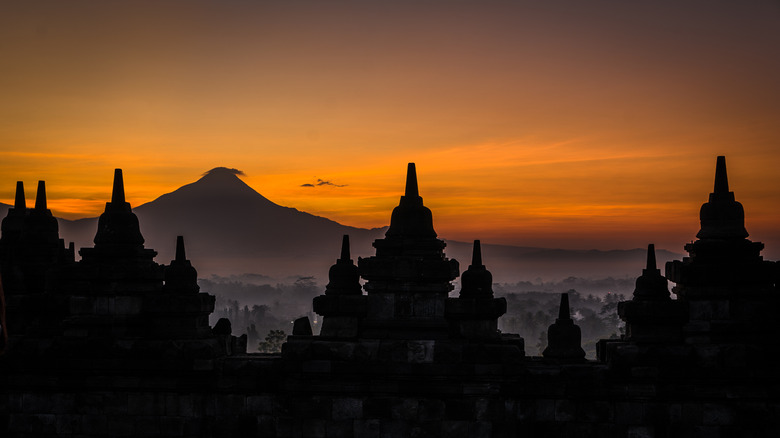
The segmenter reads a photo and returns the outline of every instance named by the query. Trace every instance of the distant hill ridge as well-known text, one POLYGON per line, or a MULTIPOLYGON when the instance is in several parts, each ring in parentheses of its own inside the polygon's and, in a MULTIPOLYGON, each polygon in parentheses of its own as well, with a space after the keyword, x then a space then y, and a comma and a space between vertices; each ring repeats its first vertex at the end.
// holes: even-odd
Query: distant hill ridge
MULTIPOLYGON (((384 236, 385 228, 367 229, 345 226, 329 219, 275 204, 238 178, 242 173, 235 169, 219 167, 207 172, 199 179, 133 209, 139 219, 146 247, 158 250, 158 263, 168 263, 173 257, 176 235, 185 235, 188 255, 202 276, 256 273, 278 278, 295 275, 312 275, 321 283, 326 282, 328 269, 338 256, 342 234, 350 234, 353 257, 368 256, 374 253, 372 242, 384 236)), ((510 282, 540 278, 547 281, 573 276, 588 278, 639 276, 644 263, 645 249, 619 250, 570 250, 483 244, 484 261, 498 282, 510 282)), ((96 230, 97 218, 86 218, 74 221, 59 219, 61 236, 68 242, 75 241, 77 249, 90 246, 96 230)), ((461 262, 461 271, 467 269, 471 254, 471 242, 447 241, 446 255, 461 262)), ((659 263, 682 256, 665 250, 657 250, 659 263)), ((5 217, 9 206, 0 203, 0 216, 5 217)))

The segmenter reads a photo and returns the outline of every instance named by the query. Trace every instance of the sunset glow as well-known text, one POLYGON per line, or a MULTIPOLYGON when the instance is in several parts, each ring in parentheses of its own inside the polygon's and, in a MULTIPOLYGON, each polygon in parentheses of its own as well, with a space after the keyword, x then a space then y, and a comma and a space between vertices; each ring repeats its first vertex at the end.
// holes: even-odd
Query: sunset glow
POLYGON ((275 203, 323 216, 347 225, 370 228, 386 225, 403 189, 407 161, 417 163, 421 195, 433 212, 436 230, 442 238, 527 246, 612 249, 644 247, 647 243, 677 251, 697 233, 699 208, 712 190, 716 155, 726 155, 731 189, 745 208, 749 238, 767 243, 767 256, 780 257, 780 5, 769 0, 742 2, 550 2, 206 2, 4 2, 0 8, 0 202, 12 205, 16 180, 23 180, 31 207, 37 180, 46 180, 50 207, 56 215, 70 219, 100 215, 110 194, 113 168, 123 167, 128 201, 135 207, 193 181, 213 167, 226 166, 245 171, 244 181, 275 203))

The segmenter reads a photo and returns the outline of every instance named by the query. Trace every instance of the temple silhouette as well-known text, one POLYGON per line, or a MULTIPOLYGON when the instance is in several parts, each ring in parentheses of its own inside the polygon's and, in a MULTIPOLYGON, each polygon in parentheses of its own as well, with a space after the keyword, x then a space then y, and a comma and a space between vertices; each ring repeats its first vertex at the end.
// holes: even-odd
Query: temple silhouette
POLYGON ((657 265, 652 243, 631 300, 619 303, 617 312, 627 326, 623 338, 598 341, 596 361, 585 360, 579 328, 570 315, 568 294, 562 294, 557 318, 548 330, 547 344, 541 357, 527 356, 521 336, 499 332, 497 322, 507 309, 506 299, 494 296, 489 261, 483 259, 479 240, 475 240, 470 265, 461 273, 458 261, 445 257, 446 243, 436 237, 431 212, 420 197, 415 166, 409 163, 405 189, 384 238, 374 241, 375 256, 352 260, 349 236, 344 236, 323 294, 313 298, 313 310, 322 317, 321 334, 314 336, 307 317, 297 320, 279 356, 247 353, 246 335, 234 337, 229 319, 208 325, 216 298, 199 290, 196 269, 186 257, 184 237, 170 236, 176 257, 166 265, 155 262, 156 251, 145 248, 137 217, 125 199, 122 170, 115 170, 112 196, 98 222, 93 247, 81 248, 77 262, 74 248, 59 238, 57 222, 47 207, 44 181, 39 182, 34 209, 27 208, 23 183, 17 183, 15 203, 1 223, 0 272, 5 299, 3 333, 8 340, 0 360, 0 437, 50 436, 327 437, 445 436, 450 437, 582 436, 603 437, 780 437, 780 378, 777 370, 780 330, 778 323, 780 264, 761 258, 762 243, 747 240, 743 208, 729 189, 725 158, 717 157, 714 190, 701 208, 698 239, 684 246, 689 256, 666 263, 664 276, 657 265), (456 294, 451 281, 462 277, 456 294))

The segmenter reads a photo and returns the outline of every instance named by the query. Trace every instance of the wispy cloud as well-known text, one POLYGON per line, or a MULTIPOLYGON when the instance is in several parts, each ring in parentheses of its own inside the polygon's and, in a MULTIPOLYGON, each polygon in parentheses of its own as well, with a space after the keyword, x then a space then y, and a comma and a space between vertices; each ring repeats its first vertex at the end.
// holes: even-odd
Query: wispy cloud
POLYGON ((308 187, 327 186, 340 187, 344 187, 347 185, 345 184, 336 184, 329 180, 317 179, 317 183, 309 183, 301 184, 300 187, 308 187))

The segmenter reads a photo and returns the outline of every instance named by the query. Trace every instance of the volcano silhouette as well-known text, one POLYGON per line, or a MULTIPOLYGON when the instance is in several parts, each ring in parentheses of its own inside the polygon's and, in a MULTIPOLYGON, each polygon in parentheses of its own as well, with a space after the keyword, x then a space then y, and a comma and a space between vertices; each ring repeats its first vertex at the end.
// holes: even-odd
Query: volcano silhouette
MULTIPOLYGON (((203 278, 213 274, 225 275, 249 273, 265 275, 278 279, 291 276, 313 276, 320 282, 327 282, 327 271, 339 256, 342 236, 349 233, 353 257, 374 255, 373 240, 384 237, 386 228, 365 229, 346 226, 329 219, 275 204, 242 181, 234 169, 220 167, 208 171, 199 180, 133 209, 139 220, 146 247, 158 251, 157 262, 167 264, 173 259, 176 236, 183 235, 186 241, 187 255, 203 278)), ((551 279, 578 276, 584 277, 635 276, 637 265, 641 267, 646 253, 645 249, 602 251, 566 250, 482 244, 483 253, 496 281, 512 282, 537 278, 551 279)), ((97 227, 97 217, 72 221, 60 219, 60 235, 66 242, 73 241, 77 249, 92 246, 97 227)), ((448 257, 463 261, 470 259, 472 247, 470 242, 458 242, 445 239, 448 245, 445 251, 448 257)), ((662 262, 681 255, 658 249, 657 255, 662 262)))
MULTIPOLYGON (((199 180, 133 209, 139 220, 146 247, 158 250, 158 263, 167 263, 172 259, 176 235, 182 235, 186 239, 188 256, 199 270, 211 273, 257 272, 290 275, 313 275, 322 268, 326 274, 328 266, 339 256, 341 238, 345 233, 350 235, 356 254, 368 255, 372 252, 371 241, 384 235, 384 228, 366 229, 346 226, 325 218, 273 203, 241 180, 234 169, 219 167, 206 172, 199 180)), ((68 241, 76 241, 76 248, 91 246, 96 227, 96 218, 61 222, 61 235, 68 241)))

